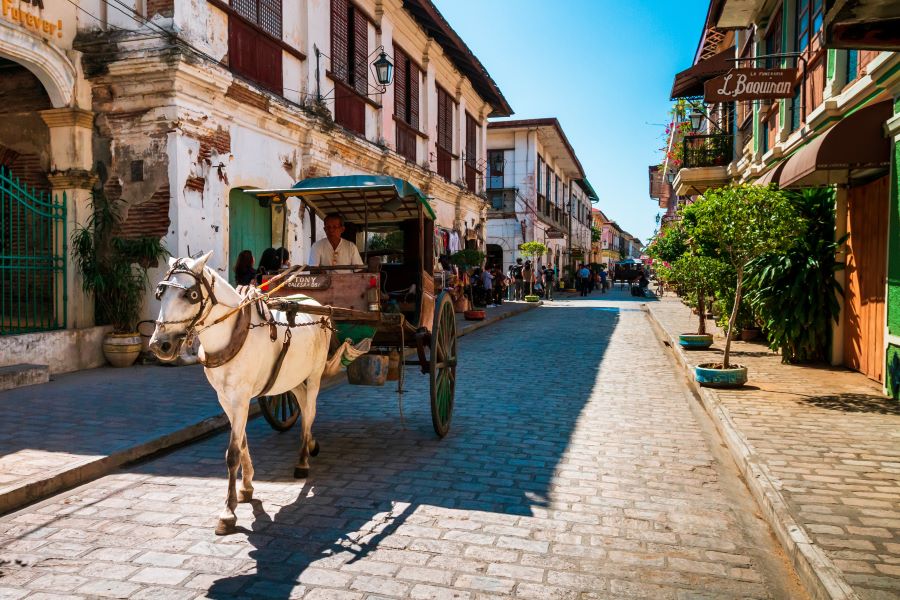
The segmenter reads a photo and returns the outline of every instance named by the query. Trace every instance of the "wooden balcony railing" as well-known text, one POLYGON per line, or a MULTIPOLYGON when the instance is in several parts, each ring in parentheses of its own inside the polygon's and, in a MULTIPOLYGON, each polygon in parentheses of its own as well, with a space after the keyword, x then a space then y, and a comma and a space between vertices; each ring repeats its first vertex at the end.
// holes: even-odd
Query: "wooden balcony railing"
POLYGON ((716 134, 714 135, 700 135, 684 137, 683 143, 683 168, 722 166, 728 165, 732 161, 733 155, 733 135, 716 134))

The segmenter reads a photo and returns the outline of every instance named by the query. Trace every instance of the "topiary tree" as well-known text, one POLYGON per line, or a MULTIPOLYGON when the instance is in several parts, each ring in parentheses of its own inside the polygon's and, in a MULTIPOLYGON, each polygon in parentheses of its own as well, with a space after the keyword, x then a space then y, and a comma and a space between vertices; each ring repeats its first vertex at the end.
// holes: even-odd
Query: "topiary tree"
POLYGON ((699 255, 721 260, 735 269, 736 283, 733 307, 729 321, 723 360, 723 368, 730 368, 730 345, 741 302, 745 275, 748 263, 768 253, 782 252, 789 247, 793 238, 803 234, 802 227, 797 223, 789 202, 783 193, 772 186, 767 187, 748 184, 743 184, 709 190, 695 202, 689 205, 682 211, 684 227, 698 250, 699 255))
POLYGON ((540 257, 548 252, 548 248, 544 243, 533 241, 531 242, 525 242, 519 246, 520 252, 534 262, 540 257))

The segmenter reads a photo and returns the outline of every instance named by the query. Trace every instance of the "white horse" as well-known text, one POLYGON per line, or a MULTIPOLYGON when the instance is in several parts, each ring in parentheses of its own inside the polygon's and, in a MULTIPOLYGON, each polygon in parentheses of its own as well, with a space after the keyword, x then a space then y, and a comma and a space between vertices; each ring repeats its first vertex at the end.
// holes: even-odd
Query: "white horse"
MULTIPOLYGON (((299 458, 293 475, 304 479, 309 474, 309 457, 318 454, 318 445, 311 433, 322 374, 333 361, 327 360, 331 332, 319 323, 319 319, 304 313, 297 313, 294 328, 276 325, 277 337, 273 342, 270 328, 252 305, 217 322, 245 300, 226 280, 206 266, 211 252, 195 260, 188 258, 169 259, 169 271, 156 290, 161 305, 154 332, 150 342, 150 350, 164 362, 177 358, 185 339, 196 333, 201 344, 200 357, 206 367, 204 372, 231 424, 231 433, 226 455, 228 486, 225 505, 215 532, 220 535, 234 532, 236 525, 235 509, 238 502, 250 502, 253 492, 253 469, 245 432, 251 399, 262 394, 271 395, 292 391, 301 408, 302 432, 299 458), (287 335, 290 343, 277 376, 266 390, 287 335), (242 487, 236 495, 236 478, 239 465, 242 470, 242 487)), ((288 317, 281 311, 271 311, 276 320, 283 323, 288 317)), ((303 300, 308 304, 319 305, 313 300, 303 300)))

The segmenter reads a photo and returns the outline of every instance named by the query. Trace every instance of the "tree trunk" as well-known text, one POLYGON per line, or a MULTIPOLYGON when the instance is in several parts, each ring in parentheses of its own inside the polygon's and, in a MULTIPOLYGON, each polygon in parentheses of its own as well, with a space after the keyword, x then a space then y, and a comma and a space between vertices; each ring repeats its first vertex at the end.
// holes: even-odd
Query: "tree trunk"
POLYGON ((698 335, 704 335, 708 332, 706 331, 705 304, 705 291, 701 286, 698 290, 697 309, 699 318, 698 335))
POLYGON ((726 369, 730 368, 729 360, 730 356, 730 348, 732 337, 732 333, 734 330, 740 306, 742 294, 742 287, 743 269, 742 267, 737 270, 737 279, 733 310, 729 320, 729 322, 723 359, 723 368, 726 369))

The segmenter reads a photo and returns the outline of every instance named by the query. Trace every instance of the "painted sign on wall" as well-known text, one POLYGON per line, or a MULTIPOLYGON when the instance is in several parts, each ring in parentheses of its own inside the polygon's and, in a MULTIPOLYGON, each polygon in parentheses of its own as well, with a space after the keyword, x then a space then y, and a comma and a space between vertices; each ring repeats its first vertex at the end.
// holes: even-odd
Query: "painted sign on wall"
POLYGON ((793 92, 797 69, 768 69, 748 68, 746 69, 733 69, 727 73, 709 80, 704 85, 704 100, 709 103, 769 99, 789 98, 794 96, 793 92))
POLYGON ((2 10, 0 14, 4 19, 20 25, 36 33, 48 36, 62 37, 63 21, 59 19, 46 19, 41 12, 44 8, 44 0, 2 0, 2 10))

